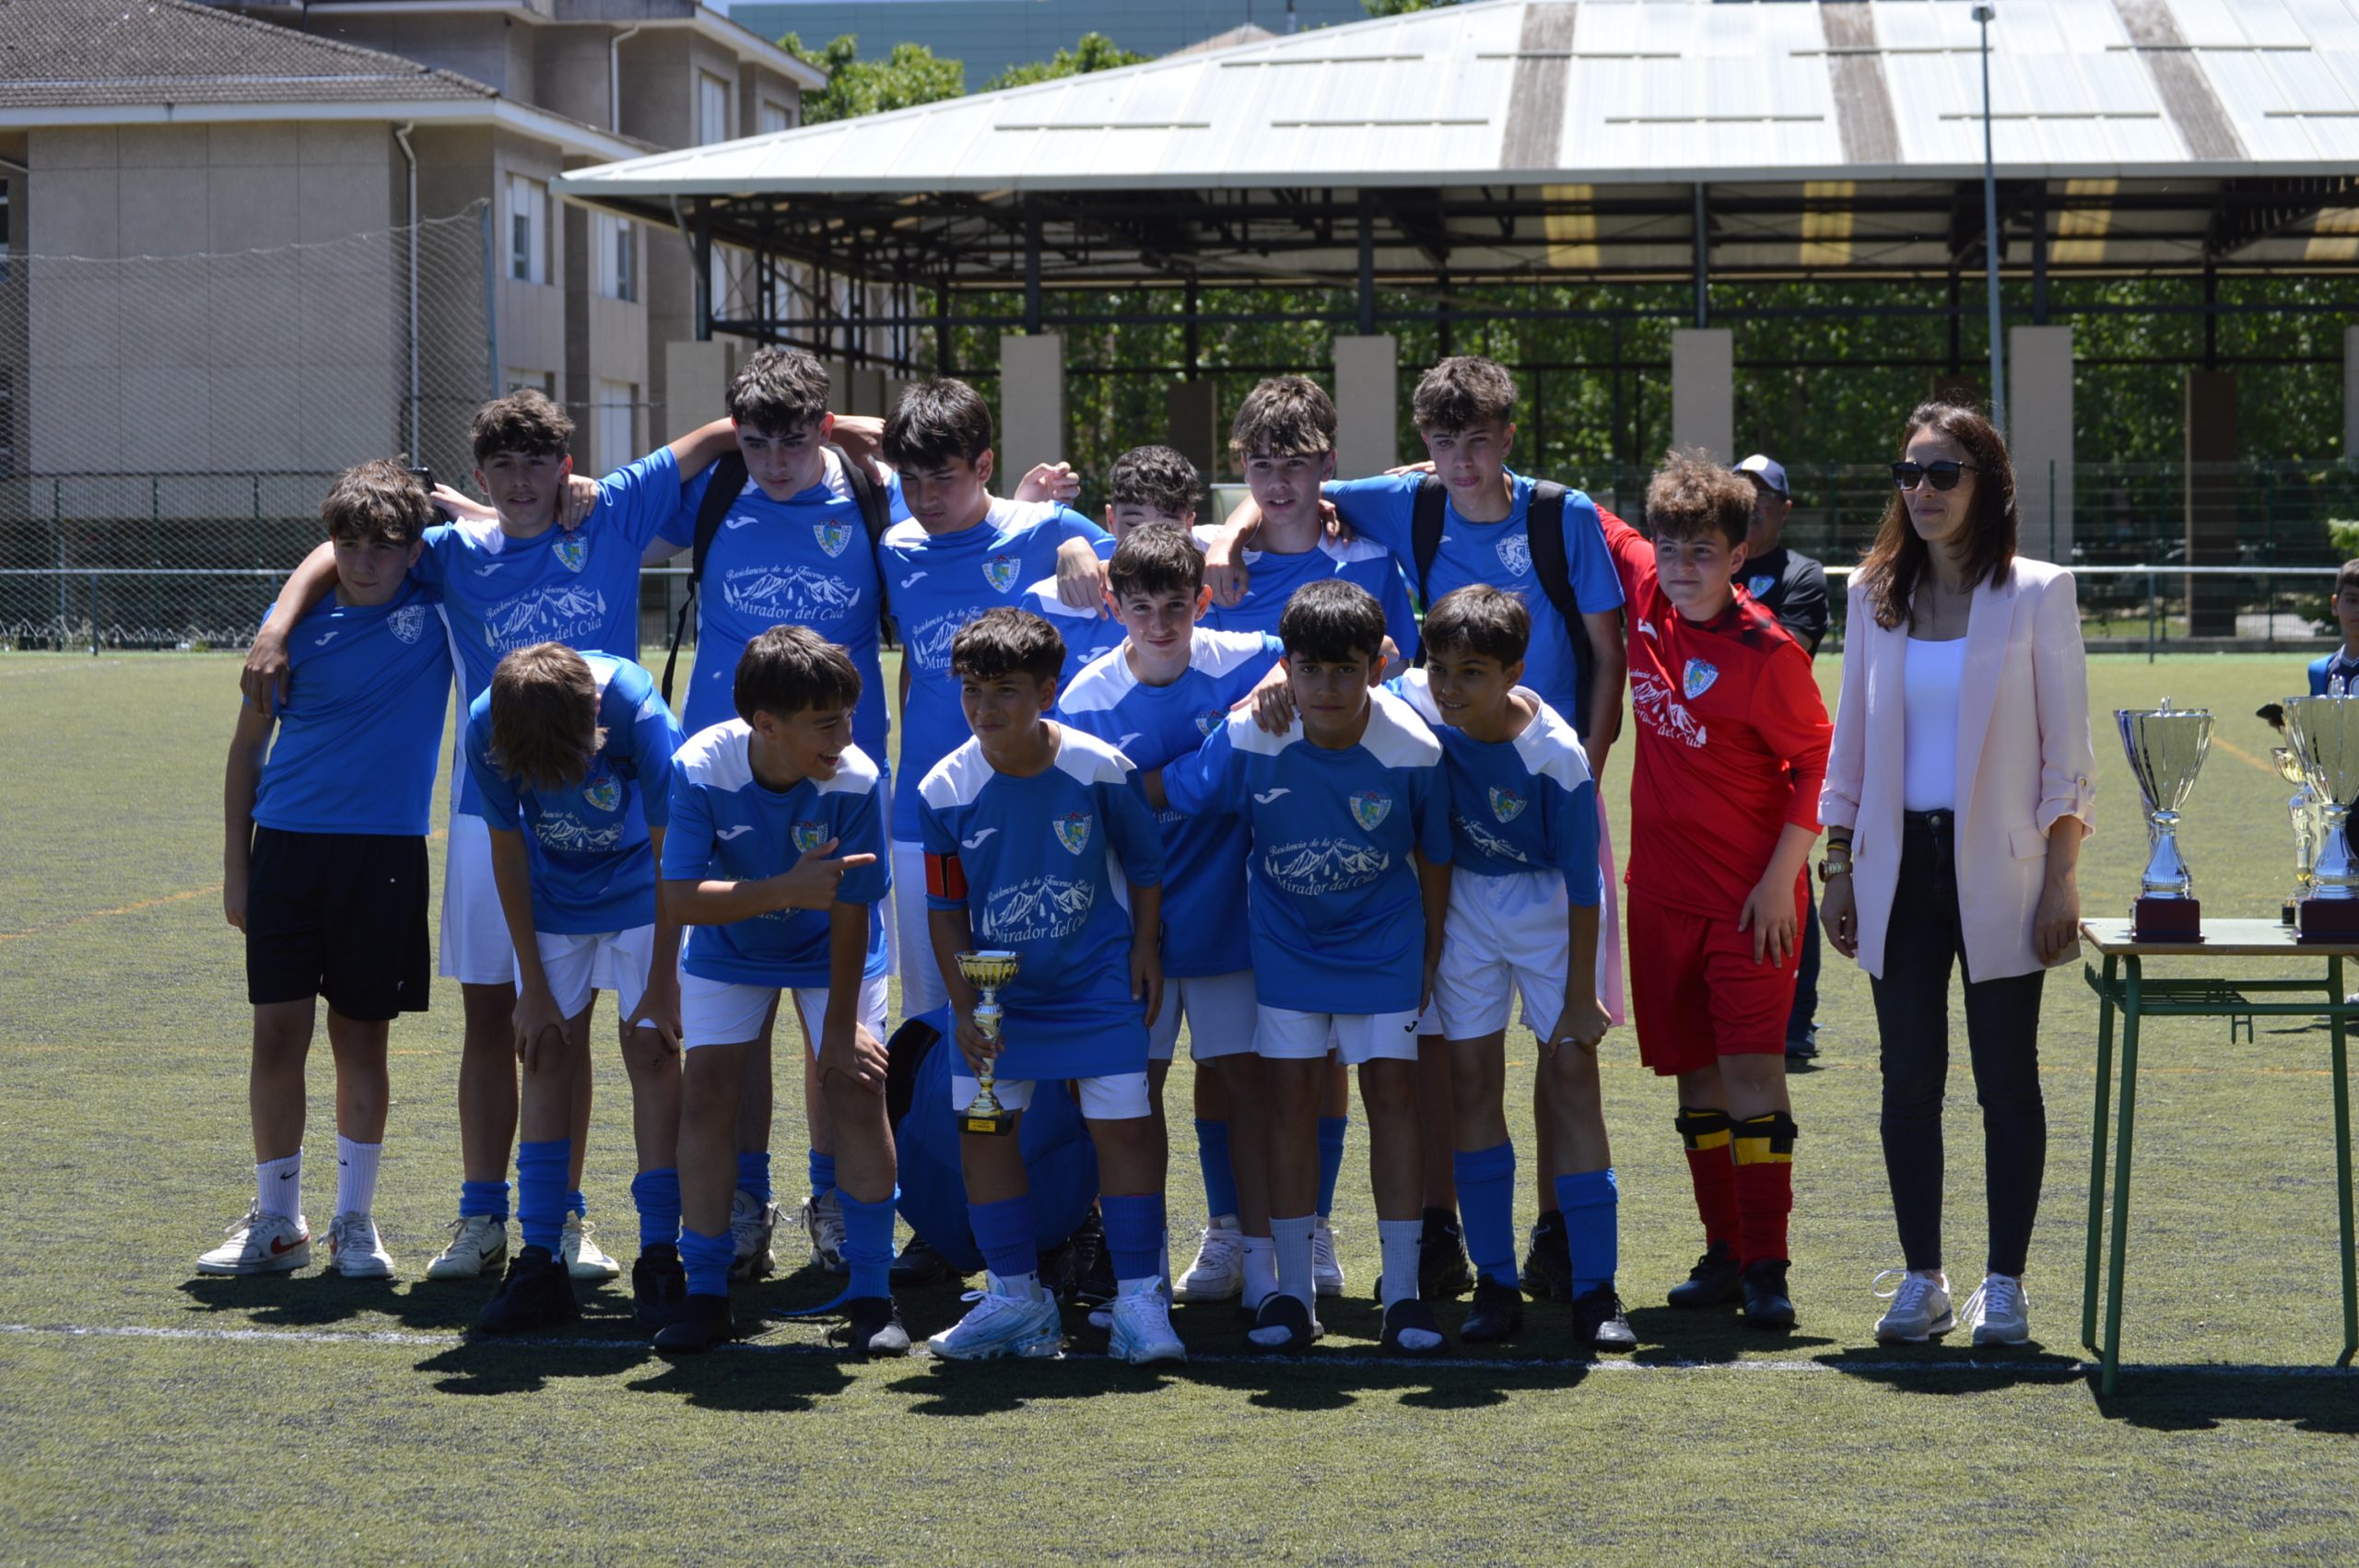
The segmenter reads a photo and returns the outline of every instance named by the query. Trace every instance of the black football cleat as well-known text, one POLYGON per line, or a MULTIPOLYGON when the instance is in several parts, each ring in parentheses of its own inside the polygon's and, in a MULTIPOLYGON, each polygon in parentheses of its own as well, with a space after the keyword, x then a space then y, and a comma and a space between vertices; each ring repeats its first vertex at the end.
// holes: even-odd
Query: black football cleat
POLYGON ((1743 1269, 1741 1278, 1743 1319, 1749 1327, 1773 1330, 1790 1328, 1796 1323, 1796 1312, 1789 1294, 1788 1273, 1790 1265, 1786 1259, 1761 1259, 1743 1269))
POLYGON ((544 1246, 524 1246, 512 1258, 499 1292, 485 1305, 475 1323, 476 1332, 487 1335, 525 1334, 578 1320, 581 1313, 567 1266, 559 1257, 544 1246))
POLYGON ((1474 1286, 1473 1274, 1457 1218, 1447 1210, 1430 1208, 1424 1210, 1418 1264, 1418 1293, 1421 1300, 1452 1299, 1468 1293, 1474 1286))
POLYGON ((919 1288, 944 1283, 955 1277, 948 1262, 922 1235, 914 1234, 891 1264, 888 1278, 890 1285, 896 1289, 919 1288))
POLYGON ((1094 1309, 1110 1304, 1120 1293, 1109 1248, 1106 1244, 1100 1213, 1094 1207, 1074 1235, 1074 1279, 1069 1299, 1071 1304, 1094 1309))
POLYGON ((655 1333, 651 1341, 656 1352, 669 1355, 703 1353, 727 1342, 734 1335, 729 1299, 725 1294, 686 1293, 670 1321, 655 1333))
POLYGON ((911 1340, 898 1313, 897 1305, 889 1296, 855 1298, 845 1304, 846 1322, 829 1336, 844 1346, 849 1358, 861 1360, 908 1355, 911 1340))
POLYGON ((1567 1228, 1561 1211, 1543 1214, 1531 1232, 1530 1247, 1521 1270, 1521 1289, 1532 1300, 1571 1300, 1571 1266, 1567 1228))
POLYGON ((1588 1292, 1571 1302, 1575 1348, 1590 1352, 1635 1350, 1637 1338, 1627 1320, 1620 1298, 1609 1283, 1588 1292))
POLYGON ((1725 1306, 1740 1299, 1739 1269, 1733 1248, 1723 1241, 1716 1241, 1699 1257, 1686 1281, 1669 1290, 1666 1300, 1672 1307, 1689 1310, 1725 1306))
POLYGON ((632 1287, 635 1322, 641 1332, 651 1336, 670 1321, 687 1294, 687 1276, 675 1246, 658 1244, 645 1247, 632 1267, 632 1287))
POLYGON ((1461 1328, 1461 1343, 1485 1343, 1503 1340, 1520 1331, 1524 1326, 1523 1296, 1520 1288, 1483 1277, 1475 1284, 1472 1304, 1461 1328))

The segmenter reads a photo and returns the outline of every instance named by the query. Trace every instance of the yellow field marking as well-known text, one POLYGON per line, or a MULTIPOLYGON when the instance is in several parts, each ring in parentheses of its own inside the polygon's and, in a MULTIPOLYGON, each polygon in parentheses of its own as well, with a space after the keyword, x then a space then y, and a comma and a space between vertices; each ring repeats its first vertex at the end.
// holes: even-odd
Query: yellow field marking
POLYGON ((2280 777, 2277 767, 2272 763, 2265 761, 2228 741, 2215 734, 2212 741, 2212 745, 2225 752, 2272 778, 2280 777))
MULTIPOLYGON (((88 912, 48 924, 14 931, 0 931, 0 943, 52 933, 100 920, 184 902, 221 892, 225 884, 217 883, 207 886, 187 889, 108 909, 88 912)), ((444 829, 434 829, 425 836, 429 842, 444 836, 444 829)))

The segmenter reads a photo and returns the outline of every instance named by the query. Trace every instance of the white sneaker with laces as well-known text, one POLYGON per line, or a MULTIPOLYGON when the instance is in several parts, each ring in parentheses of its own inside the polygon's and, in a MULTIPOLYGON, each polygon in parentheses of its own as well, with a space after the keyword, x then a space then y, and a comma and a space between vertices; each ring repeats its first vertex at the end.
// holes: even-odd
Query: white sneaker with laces
POLYGON ((780 1214, 778 1205, 740 1188, 733 1195, 730 1225, 734 1252, 729 1278, 734 1281, 757 1280, 772 1274, 777 1265, 771 1243, 780 1214))
POLYGON ((1157 1281, 1136 1281, 1112 1303, 1109 1355, 1137 1365, 1162 1361, 1186 1361, 1186 1349, 1170 1323, 1169 1307, 1157 1281))
POLYGON ((831 1274, 847 1275, 850 1270, 843 1255, 846 1235, 839 1196, 833 1188, 825 1194, 808 1197, 802 1210, 802 1218, 812 1246, 811 1261, 831 1274))
POLYGON ((1964 1308, 1965 1318, 1972 1324, 1972 1343, 1976 1345, 2020 1345, 2028 1341, 2027 1298, 2020 1278, 1989 1273, 1969 1297, 1964 1308))
POLYGON ((568 1213, 560 1241, 560 1254, 571 1278, 578 1280, 613 1280, 621 1274, 621 1265, 598 1246, 594 1240, 594 1226, 580 1214, 568 1213))
POLYGON ((1345 1290, 1345 1276, 1337 1255, 1333 1233, 1328 1217, 1320 1216, 1316 1219, 1312 1238, 1312 1270, 1315 1296, 1323 1298, 1339 1297, 1345 1290))
POLYGON ((310 1261, 310 1233, 302 1218, 263 1214, 256 1207, 242 1218, 223 1229, 229 1240, 201 1255, 195 1265, 201 1274, 244 1276, 289 1271, 305 1267, 310 1261))
POLYGON ((505 1261, 508 1250, 506 1221, 500 1217, 487 1215, 460 1216, 450 1227, 450 1240, 443 1250, 428 1264, 427 1278, 436 1280, 474 1278, 505 1261))
POLYGON ((1229 1300, 1241 1294, 1244 1276, 1243 1236, 1234 1217, 1220 1217, 1202 1229, 1199 1250, 1190 1269, 1177 1280, 1172 1292, 1179 1302, 1205 1303, 1229 1300))
POLYGON ((1028 1358, 1050 1358, 1061 1352, 1062 1336, 1056 1302, 1044 1293, 1035 1296, 1011 1294, 996 1290, 966 1293, 962 1299, 974 1304, 958 1323, 925 1341, 933 1356, 955 1360, 984 1360, 1008 1355, 1028 1358))
POLYGON ((1946 1276, 1938 1270, 1887 1270, 1878 1275, 1874 1284, 1880 1288, 1885 1280, 1899 1275, 1899 1282, 1890 1291, 1876 1289, 1877 1298, 1893 1304, 1877 1321, 1873 1333, 1879 1343, 1919 1343, 1954 1330, 1955 1323, 1946 1276))
POLYGON ((382 1245, 371 1215, 366 1212, 349 1211, 334 1216, 328 1235, 329 1265, 347 1279, 390 1279, 395 1275, 393 1261, 382 1245))

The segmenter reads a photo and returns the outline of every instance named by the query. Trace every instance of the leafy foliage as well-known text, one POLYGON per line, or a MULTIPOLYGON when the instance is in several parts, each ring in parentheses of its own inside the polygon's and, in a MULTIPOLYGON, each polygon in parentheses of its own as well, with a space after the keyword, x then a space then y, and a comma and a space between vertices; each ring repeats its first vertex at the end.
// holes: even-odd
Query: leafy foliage
POLYGON ((817 123, 888 111, 962 96, 965 90, 963 63, 936 57, 927 46, 909 41, 898 42, 885 60, 861 61, 856 35, 841 34, 817 52, 804 46, 797 34, 789 32, 778 41, 780 46, 802 60, 828 73, 828 86, 821 91, 806 93, 803 99, 804 123, 817 123))
POLYGON ((1073 49, 1059 48, 1050 60, 1011 66, 986 81, 981 91, 990 91, 1144 63, 1151 57, 1123 49, 1104 33, 1094 31, 1084 33, 1073 49))

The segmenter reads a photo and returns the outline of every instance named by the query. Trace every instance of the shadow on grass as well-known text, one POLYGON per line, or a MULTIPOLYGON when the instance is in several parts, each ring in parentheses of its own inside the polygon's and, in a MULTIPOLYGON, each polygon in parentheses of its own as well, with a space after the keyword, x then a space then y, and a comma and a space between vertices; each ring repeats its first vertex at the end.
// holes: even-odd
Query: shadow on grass
POLYGON ((626 1384, 632 1392, 670 1395, 697 1409, 725 1411, 792 1413, 812 1410, 824 1398, 842 1392, 851 1375, 835 1358, 824 1355, 763 1355, 722 1352, 668 1361, 655 1356, 651 1374, 626 1384))
POLYGON ((2149 1430, 2171 1432, 2211 1431, 2242 1420, 2292 1424, 2298 1431, 2345 1436, 2359 1434, 2359 1374, 2346 1371, 2241 1372, 2192 1367, 2180 1369, 2164 1367, 2123 1370, 2118 1393, 2108 1396, 2095 1393, 2097 1379, 2093 1372, 2087 1379, 2098 1410, 2106 1419, 2149 1430))
POLYGON ((564 1378, 609 1377, 653 1355, 643 1340, 616 1339, 613 1347, 546 1344, 492 1338, 473 1339, 417 1363, 416 1371, 441 1375, 434 1387, 440 1392, 472 1397, 534 1393, 564 1378))
MULTIPOLYGON (((466 1334, 498 1288, 499 1280, 490 1273, 474 1281, 347 1280, 333 1271, 240 1278, 196 1276, 179 1286, 193 1313, 238 1315, 254 1327, 330 1329, 363 1318, 390 1318, 405 1331, 466 1334)), ((574 1282, 581 1318, 566 1331, 570 1338, 635 1337, 633 1307, 626 1282, 574 1282)))
POLYGON ((1630 1308, 1625 1314, 1641 1345, 1629 1358, 1640 1363, 1731 1363, 1749 1352, 1800 1352, 1836 1344, 1836 1340, 1809 1333, 1807 1321, 1783 1331, 1755 1329, 1745 1324, 1732 1306, 1725 1312, 1674 1309, 1667 1306, 1630 1308))
POLYGON ((1990 1392, 2020 1385, 2050 1385, 2076 1380, 2085 1370, 2077 1355, 2047 1352, 2035 1341, 2021 1347, 1973 1347, 1936 1344, 1854 1346, 1817 1358, 1823 1365, 1866 1381, 1883 1382, 1895 1393, 1943 1398, 1990 1392))

